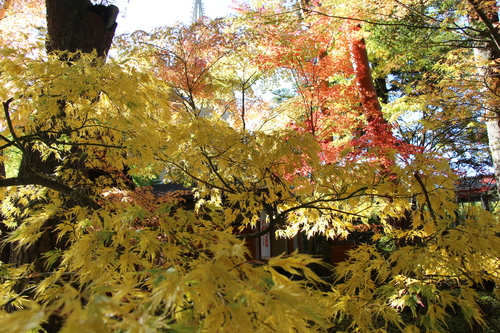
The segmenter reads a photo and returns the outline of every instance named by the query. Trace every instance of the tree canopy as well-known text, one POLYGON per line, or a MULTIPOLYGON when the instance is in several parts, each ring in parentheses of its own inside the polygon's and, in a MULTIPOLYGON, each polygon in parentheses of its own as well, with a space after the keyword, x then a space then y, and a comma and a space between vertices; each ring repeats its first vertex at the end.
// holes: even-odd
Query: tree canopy
MULTIPOLYGON (((115 38, 113 57, 104 58, 115 26, 101 25, 99 38, 67 48, 65 34, 59 43, 49 28, 48 43, 36 41, 37 30, 29 29, 30 39, 15 40, 10 24, 0 15, 0 41, 1 161, 6 170, 0 179, 3 260, 0 264, 0 325, 8 332, 42 331, 53 332, 328 332, 438 332, 446 330, 447 317, 456 310, 471 325, 487 325, 477 304, 478 292, 485 284, 499 284, 500 247, 498 215, 475 205, 460 205, 455 191, 458 178, 469 170, 459 169, 469 159, 468 168, 490 166, 486 150, 485 127, 480 118, 496 112, 495 80, 496 58, 474 58, 474 49, 496 41, 495 31, 480 14, 496 5, 489 2, 339 1, 274 1, 243 3, 235 17, 141 31, 115 38), (333 267, 312 256, 296 252, 261 261, 253 261, 238 230, 257 225, 262 211, 270 217, 270 226, 254 235, 272 232, 281 237, 325 235, 329 239, 343 239, 364 226, 376 225, 378 230, 349 253, 349 259, 333 267), (161 181, 180 183, 193 188, 195 209, 188 208, 182 195, 154 196, 148 188, 129 186, 130 177, 151 178, 166 175, 161 181), (331 277, 319 277, 313 269, 315 265, 329 266, 331 277), (479 68, 486 74, 484 82, 477 82, 479 68), (40 239, 50 237, 49 245, 40 239)), ((70 15, 94 20, 109 18, 96 13, 89 1, 80 1, 83 9, 70 15)), ((0 13, 17 13, 6 0, 0 13)))

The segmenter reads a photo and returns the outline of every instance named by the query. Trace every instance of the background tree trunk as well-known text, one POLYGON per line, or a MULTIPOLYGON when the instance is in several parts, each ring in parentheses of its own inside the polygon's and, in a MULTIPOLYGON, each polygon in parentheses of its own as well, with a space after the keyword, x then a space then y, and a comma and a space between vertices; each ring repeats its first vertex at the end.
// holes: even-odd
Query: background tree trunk
POLYGON ((482 90, 484 94, 483 100, 483 104, 486 108, 485 119, 487 130, 489 146, 494 168, 495 176, 497 187, 497 193, 500 199, 500 36, 498 27, 500 23, 499 17, 495 3, 483 3, 472 0, 468 0, 472 7, 470 15, 473 20, 483 23, 485 28, 481 33, 481 37, 488 42, 481 43, 478 47, 474 49, 474 57, 483 65, 478 67, 478 72, 479 80, 484 82, 484 86, 482 90))
POLYGON ((500 199, 500 136, 500 114, 493 114, 491 118, 486 120, 487 131, 488 135, 488 140, 494 168, 495 176, 497 187, 497 193, 500 199))
MULTIPOLYGON (((499 96, 496 92, 500 92, 500 85, 499 68, 496 66, 478 66, 478 72, 479 80, 484 82, 483 92, 485 101, 483 103, 486 109, 484 117, 487 131, 489 148, 492 159, 497 187, 497 193, 500 199, 500 113, 499 96)), ((497 56, 499 52, 495 52, 494 46, 486 44, 481 48, 474 48, 474 56, 479 63, 491 63, 495 64, 499 57, 497 56)))

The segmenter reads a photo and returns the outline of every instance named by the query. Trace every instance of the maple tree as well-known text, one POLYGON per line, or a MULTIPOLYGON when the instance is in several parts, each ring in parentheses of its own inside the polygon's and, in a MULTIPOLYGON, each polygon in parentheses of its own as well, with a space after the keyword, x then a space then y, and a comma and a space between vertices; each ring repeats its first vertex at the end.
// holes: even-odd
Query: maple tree
POLYGON ((369 37, 360 22, 324 15, 332 3, 306 7, 279 1, 242 5, 239 16, 230 21, 201 21, 195 25, 159 29, 151 33, 139 32, 120 38, 118 56, 103 63, 104 51, 88 52, 84 47, 43 53, 38 45, 17 45, 0 51, 2 118, 2 162, 11 168, 15 161, 12 148, 26 155, 38 151, 40 165, 28 174, 8 174, 0 179, 3 222, 9 229, 6 242, 29 248, 42 236, 49 220, 55 221, 56 237, 65 243, 40 252, 43 265, 26 262, 12 266, 2 262, 0 324, 11 333, 45 329, 62 332, 157 331, 256 332, 323 331, 347 324, 347 331, 384 332, 391 326, 405 332, 436 331, 445 325, 448 311, 459 310, 467 320, 485 325, 476 301, 477 287, 486 282, 500 283, 497 271, 500 245, 497 216, 477 207, 460 207, 455 200, 454 183, 456 177, 445 157, 398 139, 377 97, 370 72, 364 39, 369 37), (234 224, 255 225, 263 209, 271 218, 270 227, 262 232, 275 232, 284 237, 323 234, 331 238, 342 238, 375 219, 381 231, 351 252, 349 260, 334 267, 335 284, 321 280, 308 266, 321 260, 297 253, 256 263, 248 259, 243 241, 233 234, 234 224), (188 210, 178 196, 155 197, 145 189, 132 190, 117 186, 120 176, 111 171, 121 170, 127 164, 132 174, 141 176, 168 170, 167 180, 187 182, 195 187, 196 210, 188 210), (294 91, 277 105, 260 97, 257 90, 287 83, 294 91), (109 170, 107 176, 89 179, 86 169, 109 170), (61 319, 60 326, 46 327, 52 315, 61 319), (393 222, 406 218, 405 226, 393 222), (277 219, 287 220, 278 228, 277 219))
POLYGON ((232 52, 230 36, 222 33, 225 25, 225 21, 219 20, 217 21, 202 21, 189 27, 181 25, 170 27, 158 28, 149 34, 141 31, 136 32, 129 36, 121 37, 121 41, 117 41, 118 45, 123 43, 122 52, 143 54, 151 59, 153 68, 156 68, 156 74, 164 80, 172 89, 171 106, 177 111, 181 110, 190 113, 194 116, 199 116, 203 109, 207 109, 213 106, 204 103, 213 100, 217 100, 217 94, 224 89, 212 75, 213 69, 227 53, 232 52), (130 40, 136 40, 136 43, 129 43, 130 40))
MULTIPOLYGON (((400 3, 351 2, 348 6, 336 1, 326 1, 315 13, 342 18, 350 18, 362 23, 366 30, 370 32, 369 43, 376 74, 383 78, 389 75, 393 99, 389 105, 394 115, 401 114, 407 118, 420 111, 425 119, 417 125, 423 129, 421 136, 430 137, 424 134, 427 129, 431 132, 439 127, 444 132, 451 124, 455 131, 468 127, 474 132, 487 132, 489 147, 494 166, 493 170, 498 174, 498 135, 496 109, 498 97, 496 82, 496 64, 498 57, 498 34, 497 27, 498 14, 496 5, 489 1, 449 1, 443 2, 427 1, 423 2, 411 1, 400 3)), ((459 166, 465 166, 461 171, 476 169, 478 173, 485 172, 483 165, 492 164, 485 159, 484 136, 480 134, 469 138, 469 145, 466 141, 460 140, 471 148, 482 146, 477 159, 473 154, 468 156, 445 141, 441 147, 448 146, 448 153, 465 156, 457 161, 459 166)))
MULTIPOLYGON (((282 175, 276 179, 290 181, 296 191, 289 198, 283 189, 268 197, 262 195, 260 188, 270 189, 271 195, 277 184, 267 181, 264 186, 254 185, 245 187, 245 182, 248 178, 235 176, 242 172, 237 157, 229 156, 232 147, 237 147, 236 151, 241 152, 244 146, 238 146, 239 142, 230 140, 218 141, 210 134, 210 141, 214 142, 214 152, 208 155, 205 147, 198 146, 199 152, 189 151, 189 156, 185 155, 186 149, 182 147, 182 155, 175 155, 174 160, 196 160, 204 162, 202 168, 197 166, 190 169, 181 165, 182 170, 196 178, 202 190, 207 184, 209 189, 216 189, 225 193, 230 202, 240 203, 243 198, 247 209, 257 202, 253 217, 260 207, 268 205, 288 214, 289 229, 279 231, 283 234, 293 235, 298 230, 306 230, 312 234, 319 231, 334 236, 338 233, 348 232, 353 213, 347 209, 349 200, 358 204, 357 208, 363 207, 358 202, 366 202, 366 197, 377 197, 375 193, 365 193, 365 184, 385 189, 379 191, 386 200, 382 200, 385 211, 371 200, 373 211, 365 206, 357 211, 366 213, 365 218, 375 211, 375 215, 392 214, 396 218, 410 211, 413 217, 409 229, 395 232, 388 229, 387 233, 395 244, 412 244, 416 246, 407 248, 403 246, 392 254, 393 261, 401 255, 401 260, 414 251, 431 258, 433 251, 441 246, 433 243, 434 236, 422 237, 421 228, 435 235, 436 230, 445 230, 456 217, 448 216, 449 212, 455 211, 454 193, 447 191, 453 188, 452 181, 454 177, 445 160, 441 158, 432 158, 433 153, 417 154, 422 148, 406 146, 391 137, 390 133, 374 126, 371 130, 359 116, 364 111, 369 121, 375 119, 382 128, 388 125, 380 117, 380 108, 374 103, 363 111, 363 94, 359 95, 360 88, 347 83, 354 73, 353 68, 345 65, 353 63, 351 58, 345 56, 353 54, 346 47, 350 38, 359 38, 359 36, 345 35, 335 36, 340 42, 337 49, 327 47, 333 43, 321 22, 307 22, 307 29, 295 17, 286 17, 287 10, 282 8, 280 20, 274 19, 279 9, 266 2, 267 15, 263 15, 262 9, 252 12, 245 8, 247 15, 242 23, 243 26, 251 26, 253 40, 263 44, 262 53, 252 55, 260 64, 260 70, 285 69, 296 84, 297 96, 287 100, 281 107, 286 108, 289 119, 295 120, 292 129, 312 134, 313 141, 320 145, 319 160, 313 155, 300 155, 308 145, 303 140, 301 146, 302 150, 295 150, 301 160, 294 163, 287 158, 288 170, 272 169, 271 180, 277 175, 282 175), (380 171, 380 156, 393 153, 399 151, 399 163, 406 163, 404 168, 387 160, 380 171), (201 169, 205 169, 210 173, 214 173, 216 177, 203 178, 198 176, 201 169), (325 182, 342 183, 344 191, 327 186, 325 182), (348 113, 347 121, 343 121, 341 127, 331 126, 338 123, 344 113, 348 113), (361 178, 365 177, 358 187, 354 186, 353 174, 361 178), (312 215, 306 208, 314 208, 322 213, 312 215), (408 210, 412 198, 415 204, 418 209, 408 210), (342 201, 341 209, 330 204, 336 201, 342 201), (324 64, 333 60, 338 60, 333 67, 324 64), (336 214, 329 215, 324 212, 334 208, 336 214), (302 170, 294 177, 290 177, 290 172, 297 172, 298 168, 302 170), (337 113, 333 112, 334 107, 327 103, 336 103, 337 113), (237 182, 224 183, 224 179, 233 179, 237 182), (311 28, 315 23, 320 27, 315 31, 311 28), (318 165, 313 163, 314 159, 323 161, 318 165), (345 139, 334 142, 330 137, 345 139), (362 160, 369 163, 363 166, 359 166, 362 160), (325 49, 331 53, 330 58, 325 53, 325 49), (368 167, 372 173, 366 171, 362 167, 368 167), (391 174, 385 170, 390 165, 391 174), (357 134, 362 129, 367 133, 357 134), (268 200, 273 197, 277 199, 273 202, 268 200), (442 189, 437 192, 434 186, 442 189), (310 197, 316 195, 316 201, 310 197), (312 201, 304 200, 308 196, 312 201), (433 178, 436 185, 431 185, 433 178), (293 201, 300 196, 300 201, 293 201), (411 241, 416 237, 418 242, 411 241), (407 175, 401 179, 402 173, 407 175), (300 214, 292 213, 300 210, 300 214), (255 31, 262 31, 260 35, 255 31), (311 221, 310 225, 304 221, 311 221), (357 201, 360 196, 363 200, 357 201), (437 198, 439 202, 433 202, 437 198), (223 151, 225 156, 220 155, 223 151)), ((423 283, 427 289, 425 298, 438 291, 437 285, 448 279, 452 275, 422 274, 433 278, 416 281, 418 294, 423 283)), ((365 317, 357 317, 360 313, 355 310, 362 307, 358 302, 356 306, 342 308, 339 312, 341 317, 347 312, 356 317, 355 324, 364 329, 374 329, 373 323, 370 317, 374 313, 368 312, 365 317)), ((438 316, 431 311, 423 315, 421 325, 426 326, 425 320, 432 322, 429 328, 445 318, 440 311, 438 316)), ((421 303, 411 303, 421 295, 410 295, 408 290, 398 290, 407 296, 408 303, 401 303, 401 307, 409 306, 414 309, 421 303)), ((250 171, 254 161, 245 164, 245 175, 259 175, 258 181, 265 180, 266 174, 250 171)), ((380 261, 386 256, 370 257, 365 255, 367 248, 359 254, 364 256, 365 261, 380 261)), ((400 318, 390 310, 395 306, 386 304, 387 316, 394 315, 393 320, 397 322, 400 318)), ((437 301, 431 308, 437 308, 441 311, 450 307, 450 303, 439 304, 437 301)), ((498 250, 494 237, 490 254, 498 250)), ((353 275, 352 283, 365 280, 353 275)), ((208 134, 203 129, 203 134, 197 132, 196 137, 204 137, 208 134)), ((236 217, 233 210, 228 209, 231 220, 236 217)), ((464 294, 475 293, 472 289, 464 288, 464 294)), ((386 216, 385 222, 392 221, 391 216, 386 216)), ((347 25, 349 31, 353 31, 353 25, 347 25)), ((249 140, 245 142, 247 147, 253 143, 249 140)), ((378 288, 378 283, 373 283, 372 288, 378 288)), ((386 277, 392 276, 390 272, 385 272, 386 277)), ((368 250, 377 252, 375 246, 368 250)), ((488 274, 482 278, 494 278, 488 274)), ((407 330, 417 329, 410 325, 407 330)), ((333 21, 328 21, 329 25, 335 25, 333 21)), ((395 278, 391 283, 398 283, 395 278)), ((343 268, 349 270, 350 265, 343 268)), ((344 24, 337 22, 337 26, 344 24)))

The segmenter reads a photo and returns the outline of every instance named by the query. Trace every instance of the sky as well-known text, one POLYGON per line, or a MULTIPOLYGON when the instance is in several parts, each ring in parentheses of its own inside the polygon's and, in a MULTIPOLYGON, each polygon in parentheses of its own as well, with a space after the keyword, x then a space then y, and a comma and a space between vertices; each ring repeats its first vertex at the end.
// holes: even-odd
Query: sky
MULTIPOLYGON (((116 33, 117 35, 128 32, 132 32, 136 30, 142 30, 149 31, 158 26, 172 25, 178 21, 190 24, 194 0, 117 0, 113 2, 120 8, 120 14, 117 19, 118 25, 116 33)), ((233 6, 232 0, 202 0, 204 7, 205 15, 211 18, 222 17, 234 12, 230 7, 233 6)))

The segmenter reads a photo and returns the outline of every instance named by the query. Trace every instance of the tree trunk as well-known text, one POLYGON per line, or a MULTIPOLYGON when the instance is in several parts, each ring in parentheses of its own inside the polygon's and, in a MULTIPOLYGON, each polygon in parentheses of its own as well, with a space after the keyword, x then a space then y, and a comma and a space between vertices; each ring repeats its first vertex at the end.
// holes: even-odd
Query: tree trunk
MULTIPOLYGON (((375 123, 381 127, 381 134, 387 134, 389 138, 393 136, 387 123, 383 118, 382 109, 378 97, 371 71, 366 48, 366 44, 363 38, 356 37, 349 42, 349 49, 352 65, 354 69, 356 84, 358 88, 360 98, 364 113, 368 123, 371 124, 375 123)), ((354 29, 355 33, 360 30, 359 26, 354 29)))
MULTIPOLYGON (((116 19, 119 9, 115 6, 94 5, 88 0, 46 0, 46 5, 48 36, 46 47, 48 53, 62 51, 90 53, 94 51, 104 60, 110 48, 116 27, 116 19)), ((47 270, 42 255, 47 252, 58 248, 63 249, 66 245, 64 240, 57 240, 56 226, 60 223, 56 217, 46 222, 44 226, 44 231, 38 241, 28 247, 18 247, 14 244, 1 244, 4 249, 1 253, 2 257, 9 257, 9 263, 18 266, 25 264, 33 264, 34 272, 43 272, 47 270)), ((42 159, 38 151, 27 148, 28 155, 23 157, 19 173, 28 176, 33 170, 48 175, 53 174, 58 164, 58 159, 52 158, 42 159)), ((52 315, 43 327, 47 333, 59 331, 63 323, 62 318, 52 315)), ((61 117, 64 117, 64 108, 67 101, 60 101, 61 117)), ((21 292, 27 287, 20 283, 17 287, 17 292, 21 292)), ((60 60, 70 60, 66 55, 62 55, 60 60)))
POLYGON ((497 187, 497 193, 500 199, 500 137, 500 114, 495 114, 491 118, 486 120, 486 124, 489 144, 490 152, 492 157, 497 187))
MULTIPOLYGON (((117 25, 115 20, 118 13, 118 8, 114 6, 92 5, 90 0, 47 0, 46 4, 48 32, 49 36, 46 44, 47 52, 64 51, 74 52, 79 51, 86 53, 96 51, 98 55, 104 59, 111 46, 112 39, 117 25)), ((12 253, 10 263, 20 265, 33 262, 37 263, 41 253, 54 248, 56 244, 54 243, 55 237, 49 227, 40 239, 40 243, 12 253)), ((59 162, 53 158, 42 159, 38 151, 26 149, 29 153, 23 156, 20 169, 20 176, 28 176, 32 170, 49 175, 53 174, 59 162)), ((64 108, 65 101, 60 101, 61 112, 64 108)), ((34 265, 38 269, 43 269, 41 264, 34 265)))
POLYGON ((481 64, 478 68, 478 77, 484 84, 482 88, 483 98, 483 104, 486 110, 484 118, 486 123, 490 152, 492 157, 497 188, 497 193, 500 199, 500 40, 499 27, 500 21, 495 2, 489 3, 472 0, 467 0, 472 8, 470 15, 471 19, 484 24, 485 29, 481 33, 482 40, 487 40, 474 49, 474 55, 477 61, 481 64))
POLYGON ((474 55, 477 61, 484 66, 478 66, 478 76, 480 81, 485 81, 482 90, 485 102, 483 103, 486 109, 484 117, 486 126, 490 151, 493 163, 495 178, 497 186, 497 193, 500 199, 500 112, 500 105, 498 105, 498 94, 500 86, 500 79, 498 71, 500 69, 493 67, 486 67, 489 65, 484 65, 486 63, 494 63, 498 58, 491 45, 486 44, 481 48, 474 48, 474 55))
MULTIPOLYGON (((368 124, 376 128, 376 134, 389 142, 396 143, 397 141, 392 132, 390 124, 383 118, 382 107, 379 101, 376 85, 372 75, 365 42, 363 38, 357 38, 349 42, 349 49, 351 61, 355 74, 356 85, 357 85, 364 114, 367 120, 368 124)), ((387 218, 387 223, 397 229, 404 230, 409 230, 412 226, 412 221, 413 209, 409 209, 402 212, 400 216, 387 218)), ((411 241, 402 238, 399 242, 400 246, 408 245, 411 241)), ((386 165, 382 164, 381 169, 385 172, 389 172, 386 165)), ((357 26, 354 31, 358 31, 361 27, 357 26)), ((378 84, 386 84, 384 80, 378 84)), ((391 181, 398 182, 395 179, 391 181)), ((389 197, 388 200, 393 201, 389 197)))
POLYGON ((59 51, 68 51, 72 52, 81 51, 85 53, 89 53, 95 50, 99 56, 104 58, 107 54, 110 48, 117 24, 116 20, 118 13, 118 9, 116 6, 92 5, 90 0, 47 0, 46 2, 48 35, 49 37, 46 46, 48 52, 59 51))

